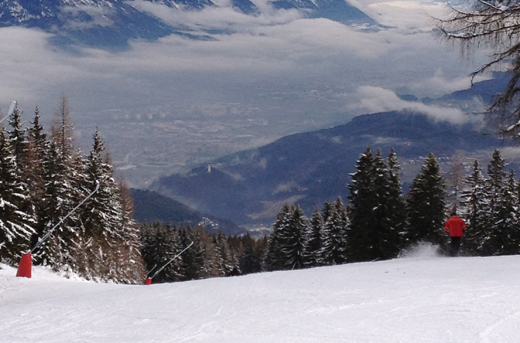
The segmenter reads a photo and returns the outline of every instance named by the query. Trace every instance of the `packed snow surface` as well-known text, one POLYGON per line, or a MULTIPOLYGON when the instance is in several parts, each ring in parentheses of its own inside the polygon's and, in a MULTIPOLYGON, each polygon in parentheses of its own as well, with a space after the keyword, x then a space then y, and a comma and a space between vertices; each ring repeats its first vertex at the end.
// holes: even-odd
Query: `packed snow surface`
POLYGON ((33 268, 33 278, 15 278, 16 270, 2 265, 0 272, 0 342, 202 342, 445 342, 520 342, 520 256, 491 257, 487 258, 465 257, 453 258, 437 257, 429 250, 408 257, 387 261, 352 264, 295 271, 265 273, 245 276, 178 283, 135 286, 97 283, 64 279, 41 268, 33 268))

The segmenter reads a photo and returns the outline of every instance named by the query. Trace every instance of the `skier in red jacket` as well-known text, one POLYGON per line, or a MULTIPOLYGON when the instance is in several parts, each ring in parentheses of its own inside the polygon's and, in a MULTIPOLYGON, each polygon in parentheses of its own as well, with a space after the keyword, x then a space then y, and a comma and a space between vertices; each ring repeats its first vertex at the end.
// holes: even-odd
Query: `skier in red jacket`
POLYGON ((444 226, 444 231, 449 232, 451 240, 449 251, 449 255, 453 257, 458 256, 458 252, 460 247, 462 237, 464 232, 467 228, 465 222, 461 218, 457 216, 455 211, 453 211, 450 217, 447 221, 444 226))

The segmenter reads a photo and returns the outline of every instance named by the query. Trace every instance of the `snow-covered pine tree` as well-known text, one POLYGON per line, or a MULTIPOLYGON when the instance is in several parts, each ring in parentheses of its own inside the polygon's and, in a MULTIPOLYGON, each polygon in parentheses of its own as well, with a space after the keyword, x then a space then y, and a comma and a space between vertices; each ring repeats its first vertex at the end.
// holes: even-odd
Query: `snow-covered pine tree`
POLYGON ((503 231, 508 209, 510 207, 504 199, 506 195, 506 180, 507 174, 504 170, 507 164, 505 160, 501 156, 500 152, 497 148, 493 153, 492 158, 488 166, 488 177, 485 190, 486 196, 489 200, 489 231, 484 240, 482 246, 482 255, 487 256, 500 254, 502 247, 503 235, 507 233, 503 231))
POLYGON ((219 233, 215 239, 215 244, 217 255, 217 268, 219 272, 219 276, 226 276, 233 268, 233 262, 230 249, 228 244, 227 239, 223 232, 219 232, 219 233))
POLYGON ((129 281, 121 274, 122 266, 127 266, 129 261, 124 260, 119 251, 126 244, 125 239, 131 239, 133 235, 128 235, 123 231, 131 228, 121 225, 126 221, 121 204, 120 191, 114 177, 111 163, 105 160, 103 155, 104 145, 98 130, 95 131, 93 145, 86 163, 87 180, 84 186, 88 194, 92 193, 99 182, 99 188, 81 208, 81 220, 85 243, 82 248, 85 258, 89 261, 85 276, 118 282, 129 281))
POLYGON ((201 236, 201 243, 203 247, 204 253, 204 257, 203 268, 201 272, 201 277, 204 278, 219 277, 220 273, 218 269, 218 262, 217 253, 214 240, 214 235, 210 233, 205 229, 200 230, 201 236))
POLYGON ((292 208, 289 218, 289 223, 285 229, 281 231, 280 240, 279 241, 282 261, 284 270, 302 269, 304 266, 304 258, 305 232, 307 232, 309 224, 308 220, 300 206, 297 206, 292 208))
POLYGON ((73 154, 72 126, 70 122, 70 112, 66 98, 62 96, 58 111, 56 111, 53 124, 51 129, 52 139, 50 146, 44 160, 44 176, 45 190, 42 202, 44 204, 38 219, 41 226, 43 235, 65 219, 55 230, 48 240, 35 252, 35 263, 40 263, 51 266, 54 270, 61 270, 66 272, 77 273, 88 261, 83 254, 83 246, 91 242, 85 241, 82 229, 79 212, 70 213, 85 196, 84 189, 79 186, 83 184, 85 163, 80 153, 73 154))
POLYGON ((120 234, 120 240, 115 253, 118 258, 118 263, 119 267, 118 274, 118 278, 121 282, 128 283, 141 283, 145 276, 145 270, 142 256, 140 252, 141 246, 139 235, 139 227, 133 218, 134 207, 132 198, 127 185, 124 181, 119 180, 117 184, 117 195, 121 208, 122 215, 118 230, 120 234))
POLYGON ((493 219, 492 244, 496 249, 494 253, 496 255, 509 255, 518 254, 520 249, 518 210, 517 206, 518 202, 514 172, 512 169, 505 183, 501 196, 495 206, 495 210, 493 219))
POLYGON ((442 231, 446 217, 445 211, 446 207, 445 198, 445 183, 441 173, 438 161, 434 154, 431 152, 425 160, 420 173, 416 175, 409 190, 407 195, 408 221, 408 228, 407 233, 410 244, 414 244, 422 241, 443 246, 445 244, 442 231))
POLYGON ((288 204, 284 204, 281 209, 277 216, 277 218, 273 225, 273 229, 268 239, 268 245, 266 251, 266 256, 264 260, 264 269, 271 271, 278 270, 282 270, 284 266, 284 262, 283 257, 281 251, 281 236, 283 232, 289 225, 291 215, 292 211, 288 204))
POLYGON ((326 222, 324 223, 322 239, 322 249, 320 254, 324 265, 335 265, 347 262, 347 237, 350 223, 347 214, 347 210, 343 204, 341 197, 338 197, 326 222))
POLYGON ((400 167, 397 155, 394 149, 391 150, 387 158, 387 166, 388 170, 387 174, 385 198, 383 202, 384 212, 383 231, 380 240, 380 246, 381 258, 386 259, 396 257, 400 251, 406 244, 405 237, 407 222, 406 204, 402 192, 402 185, 400 179, 400 167))
POLYGON ((47 240, 35 251, 34 258, 35 264, 41 264, 51 266, 55 271, 59 270, 76 273, 78 264, 78 245, 81 241, 80 226, 78 213, 72 213, 67 219, 66 217, 77 204, 77 190, 73 185, 73 177, 75 173, 70 163, 71 159, 70 155, 63 154, 58 145, 53 141, 50 146, 49 151, 44 160, 44 178, 45 186, 41 212, 38 219, 42 236, 44 235, 64 219, 47 240))
MULTIPOLYGON (((28 182, 35 171, 29 168, 29 144, 26 135, 26 129, 23 128, 22 116, 22 112, 16 104, 12 113, 9 118, 9 123, 12 129, 9 133, 10 141, 17 168, 18 180, 22 183, 24 188, 29 191, 29 184, 28 182)), ((35 219, 35 209, 31 200, 31 193, 27 192, 27 196, 24 201, 20 205, 20 211, 26 213, 35 219)))
POLYGON ((30 199, 31 204, 34 208, 36 223, 34 229, 37 231, 32 240, 32 247, 37 241, 38 237, 42 236, 44 229, 43 224, 45 223, 39 219, 43 214, 44 209, 45 183, 44 177, 45 171, 45 157, 49 154, 50 144, 46 137, 43 126, 40 123, 40 115, 38 107, 35 110, 35 116, 33 121, 31 122, 32 126, 27 130, 28 134, 28 161, 27 170, 30 170, 30 173, 26 173, 30 199))
POLYGON ((321 214, 322 214, 323 222, 324 223, 326 223, 328 220, 332 212, 334 207, 332 203, 327 199, 324 204, 323 207, 321 214))
POLYGON ((31 237, 35 232, 32 227, 35 223, 34 219, 32 215, 23 211, 22 208, 27 201, 28 197, 28 193, 24 183, 19 178, 16 162, 8 134, 2 126, 0 129, 0 261, 13 265, 17 263, 21 254, 29 250, 31 237))
POLYGON ((377 235, 377 229, 374 222, 376 215, 373 210, 381 210, 375 191, 376 184, 375 183, 377 177, 374 156, 370 147, 367 147, 366 151, 362 154, 356 163, 356 171, 350 175, 352 179, 351 184, 347 185, 349 192, 348 198, 349 202, 348 204, 350 224, 350 229, 348 233, 347 252, 349 261, 353 262, 362 261, 373 260, 371 250, 376 247, 373 245, 374 234, 377 235))
POLYGON ((473 166, 473 171, 463 182, 463 188, 460 194, 461 200, 457 209, 458 214, 466 223, 468 228, 464 236, 461 248, 461 253, 471 255, 481 255, 484 242, 489 235, 489 201, 485 191, 486 182, 481 169, 477 160, 475 160, 473 166))
POLYGON ((22 112, 16 104, 12 114, 10 115, 9 119, 9 123, 13 130, 9 132, 10 140, 17 167, 21 176, 25 181, 28 152, 28 142, 26 136, 26 131, 23 127, 23 123, 21 118, 22 112))
POLYGON ((304 249, 304 263, 305 267, 312 267, 319 266, 321 263, 322 234, 324 224, 323 219, 321 212, 318 208, 315 208, 312 215, 310 222, 304 235, 305 239, 304 240, 305 244, 304 249))
POLYGON ((356 172, 352 174, 352 183, 349 187, 349 209, 350 227, 348 239, 348 252, 349 260, 353 262, 393 258, 397 256, 400 250, 400 225, 393 216, 394 206, 398 206, 400 186, 398 176, 398 167, 396 163, 396 157, 392 155, 393 163, 392 195, 390 195, 390 181, 389 172, 380 151, 373 155, 371 149, 367 148, 366 152, 362 154, 356 165, 356 172))

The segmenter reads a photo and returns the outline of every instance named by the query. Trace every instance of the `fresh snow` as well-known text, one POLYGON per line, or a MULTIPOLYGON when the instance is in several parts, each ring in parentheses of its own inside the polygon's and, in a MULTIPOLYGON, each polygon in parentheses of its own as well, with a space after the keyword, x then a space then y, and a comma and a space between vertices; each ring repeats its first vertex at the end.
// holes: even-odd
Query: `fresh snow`
POLYGON ((443 342, 494 342, 499 343, 518 342, 520 335, 520 256, 447 258, 435 256, 432 248, 422 248, 421 253, 394 260, 352 264, 295 271, 265 273, 229 278, 219 278, 171 284, 133 285, 102 284, 78 280, 67 280, 42 268, 34 268, 32 279, 15 277, 15 269, 0 264, 0 342, 123 342, 317 342, 443 342))

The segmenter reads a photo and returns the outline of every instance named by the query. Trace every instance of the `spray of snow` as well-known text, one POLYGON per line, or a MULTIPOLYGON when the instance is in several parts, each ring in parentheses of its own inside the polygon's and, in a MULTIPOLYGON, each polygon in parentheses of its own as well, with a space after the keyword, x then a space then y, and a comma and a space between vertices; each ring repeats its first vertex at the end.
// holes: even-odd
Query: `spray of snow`
POLYGON ((400 255, 401 259, 402 258, 427 259, 438 258, 442 256, 439 246, 430 243, 422 242, 413 246, 408 249, 403 251, 400 255))

